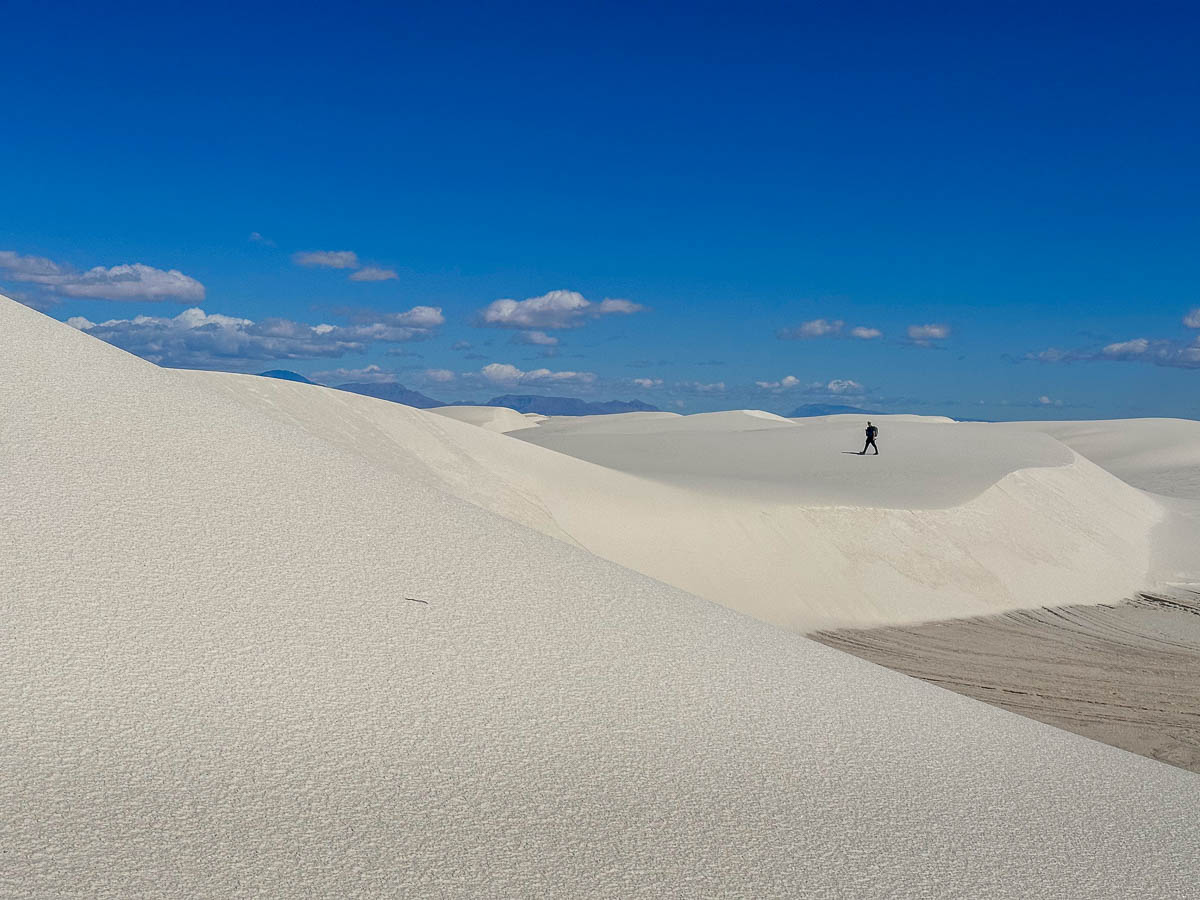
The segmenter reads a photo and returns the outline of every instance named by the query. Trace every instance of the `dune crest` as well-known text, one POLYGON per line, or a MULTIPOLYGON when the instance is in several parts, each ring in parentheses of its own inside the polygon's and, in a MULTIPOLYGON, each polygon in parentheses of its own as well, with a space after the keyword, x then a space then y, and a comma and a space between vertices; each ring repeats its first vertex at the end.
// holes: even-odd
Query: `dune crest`
POLYGON ((431 408, 429 412, 482 428, 497 433, 505 433, 535 427, 547 417, 534 414, 523 414, 509 408, 480 406, 447 406, 431 408))
POLYGON ((1040 432, 1051 435, 1131 484, 1149 492, 1186 500, 1200 500, 1200 422, 1193 420, 1158 418, 1088 421, 1002 423, 999 427, 1016 430, 1040 432))

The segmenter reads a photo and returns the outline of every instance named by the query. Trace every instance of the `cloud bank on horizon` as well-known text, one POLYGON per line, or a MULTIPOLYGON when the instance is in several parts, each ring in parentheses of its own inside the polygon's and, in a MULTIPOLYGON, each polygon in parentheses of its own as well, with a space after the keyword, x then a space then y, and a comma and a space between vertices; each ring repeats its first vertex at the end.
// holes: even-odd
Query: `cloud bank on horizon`
POLYGON ((22 255, 14 251, 0 251, 0 273, 11 281, 33 285, 53 294, 71 298, 84 298, 117 301, 138 300, 156 302, 171 300, 189 302, 203 301, 205 297, 205 285, 175 269, 163 270, 140 263, 114 265, 109 267, 97 266, 80 272, 45 257, 22 255))
MULTIPOLYGON (((1200 333, 1189 341, 1170 339, 1141 337, 1110 343, 1097 348, 1081 348, 1064 350, 1052 347, 1042 351, 1029 353, 1026 358, 1045 363, 1068 363, 1080 361, 1123 361, 1144 362, 1163 367, 1190 369, 1200 368, 1200 333)), ((1188 329, 1200 329, 1200 307, 1187 311, 1181 323, 1188 329)))
POLYGON ((208 313, 199 308, 188 308, 174 317, 138 316, 131 319, 111 319, 97 323, 77 315, 66 320, 69 325, 160 365, 188 368, 220 369, 230 364, 275 360, 305 360, 365 353, 375 343, 399 343, 429 338, 445 320, 439 308, 415 307, 409 311, 381 315, 377 321, 338 326, 325 323, 310 325, 277 317, 260 321, 208 313))
MULTIPOLYGON (((577 342, 567 348, 558 334, 579 334, 607 321, 642 321, 650 306, 620 297, 593 301, 574 290, 556 289, 521 300, 502 297, 448 319, 443 307, 421 304, 388 312, 356 305, 327 305, 327 320, 308 322, 284 316, 251 317, 206 311, 194 305, 173 316, 143 313, 116 318, 65 317, 70 325, 161 365, 191 368, 250 370, 268 362, 296 362, 361 357, 363 364, 307 372, 314 379, 334 384, 349 381, 402 382, 449 391, 456 397, 490 385, 540 390, 561 389, 588 396, 623 395, 632 389, 676 409, 698 404, 772 405, 793 392, 828 400, 846 396, 878 406, 889 402, 888 393, 860 376, 804 377, 793 372, 773 378, 752 376, 744 381, 680 377, 649 371, 632 378, 583 367, 524 366, 487 349, 489 329, 509 330, 511 346, 533 348, 543 359, 564 353, 583 358, 577 342), (486 363, 469 369, 452 364, 384 365, 370 359, 375 352, 400 359, 413 354, 394 345, 438 339, 448 322, 486 336, 482 342, 460 339, 448 342, 447 351, 486 363)), ((0 250, 0 278, 41 292, 22 301, 55 311, 71 301, 101 301, 105 303, 188 303, 207 298, 205 284, 175 268, 159 268, 138 262, 75 268, 45 256, 0 250)), ((1022 359, 1041 363, 1142 362, 1165 368, 1200 369, 1200 338, 1190 340, 1138 337, 1086 348, 1027 351, 1022 359)), ((869 325, 848 325, 848 317, 822 316, 774 330, 776 339, 810 347, 826 339, 881 348, 889 345, 884 329, 869 325)), ((397 271, 366 263, 353 249, 292 252, 289 258, 298 269, 347 273, 350 282, 399 281, 397 271)), ((898 346, 950 348, 958 330, 946 321, 905 324, 898 346)), ((1051 398, 1053 384, 1040 390, 996 401, 999 407, 1039 407, 1088 406, 1051 398)), ((1188 309, 1180 320, 1186 329, 1200 329, 1200 307, 1188 309)), ((637 331, 661 334, 666 325, 649 318, 637 331)), ((278 246, 255 231, 250 243, 266 248, 278 246)), ((695 362, 695 366, 727 366, 720 360, 695 362)), ((914 398, 899 397, 892 403, 914 405, 914 398)), ((655 366, 652 360, 640 360, 638 366, 655 366)), ((608 340, 604 355, 616 346, 608 340)))

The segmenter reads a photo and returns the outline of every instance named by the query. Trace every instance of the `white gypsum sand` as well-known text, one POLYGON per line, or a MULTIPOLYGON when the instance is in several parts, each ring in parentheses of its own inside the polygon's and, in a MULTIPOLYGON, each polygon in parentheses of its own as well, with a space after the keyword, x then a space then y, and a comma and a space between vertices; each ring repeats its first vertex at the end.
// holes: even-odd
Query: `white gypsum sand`
POLYGON ((1167 586, 1200 587, 1200 421, 1160 418, 1063 422, 1030 422, 997 424, 995 428, 1040 432, 1050 435, 1133 486, 1151 493, 1167 513, 1152 535, 1152 567, 1157 579, 1167 586))
POLYGON ((840 452, 848 437, 845 424, 800 426, 779 417, 735 412, 684 417, 656 414, 560 419, 505 436, 384 401, 365 402, 336 391, 309 391, 248 376, 189 373, 230 398, 286 420, 385 467, 407 470, 420 464, 445 490, 499 514, 693 593, 796 631, 895 624, 993 613, 1028 607, 1032 597, 1053 596, 1063 603, 1116 600, 1150 584, 1150 535, 1164 516, 1163 507, 1044 435, 985 433, 979 427, 906 422, 885 427, 895 457, 867 460, 840 452), (566 431, 598 432, 571 452, 608 451, 607 466, 529 445, 534 441, 555 442, 566 431), (657 476, 636 467, 656 453, 673 460, 673 471, 657 476))
POLYGON ((998 428, 1043 432, 1054 437, 1136 487, 1164 496, 1200 501, 1200 421, 1177 419, 1157 418, 1153 419, 1002 423, 998 428))
POLYGON ((1120 604, 1058 607, 1017 611, 988 617, 869 629, 816 632, 814 639, 873 662, 1058 727, 1200 773, 1200 591, 1179 589, 1159 595, 1143 595, 1120 604))
POLYGON ((511 409, 502 407, 466 406, 433 407, 429 412, 470 424, 498 433, 505 433, 534 427, 546 417, 523 414, 511 409))
MULTIPOLYGON (((314 386, 159 369, 8 300, 0 299, 0 620, 0 842, 4 847, 1 893, 17 896, 666 896, 1187 897, 1198 877, 1200 783, 1191 775, 976 703, 854 659, 656 582, 461 499, 446 485, 486 471, 444 437, 465 424, 314 386)), ((511 439, 477 429, 476 456, 511 439)), ((518 505, 515 488, 499 487, 495 499, 518 505)))
MULTIPOLYGON (((697 594, 796 630, 906 623, 994 613, 1041 604, 1115 601, 1156 583, 1150 538, 1167 513, 1162 504, 1125 484, 1049 436, 910 417, 880 417, 882 456, 860 457, 862 418, 834 417, 818 420, 764 420, 734 412, 660 420, 612 421, 554 420, 511 436, 605 467, 611 485, 618 473, 638 479, 638 488, 601 490, 593 501, 556 504, 558 522, 592 551, 697 594)), ((528 490, 579 492, 583 472, 564 477, 540 476, 528 490)))

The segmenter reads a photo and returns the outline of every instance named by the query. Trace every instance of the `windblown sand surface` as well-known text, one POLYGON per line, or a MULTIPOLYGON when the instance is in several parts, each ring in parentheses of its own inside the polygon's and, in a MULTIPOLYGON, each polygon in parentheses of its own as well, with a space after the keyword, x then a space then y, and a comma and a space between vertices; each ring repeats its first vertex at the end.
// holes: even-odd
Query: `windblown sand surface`
POLYGON ((547 420, 545 416, 521 414, 511 409, 500 407, 459 406, 437 407, 427 411, 432 413, 480 427, 486 430, 498 433, 505 433, 535 427, 542 421, 547 420))
MULTIPOLYGON (((818 640, 866 659, 1044 722, 1200 773, 1200 604, 1196 590, 1170 583, 1157 592, 1115 605, 1065 606, 895 628, 817 632, 818 640)), ((1153 534, 1152 568, 1166 582, 1195 580, 1200 552, 1200 422, 1164 418, 1113 421, 1006 423, 989 427, 1004 431, 1045 432, 1134 486, 1153 493, 1169 514, 1153 534)))
POLYGON ((998 432, 989 425, 920 420, 916 417, 879 417, 881 456, 862 459, 853 455, 863 447, 863 417, 829 417, 791 420, 755 411, 730 411, 664 419, 640 414, 552 420, 514 437, 599 465, 716 496, 812 506, 859 506, 867 508, 939 509, 960 506, 1017 470, 1070 466, 1075 456, 1061 442, 1037 433, 998 432))
POLYGON ((576 467, 543 468, 525 490, 539 494, 574 538, 593 552, 702 596, 797 631, 899 624, 990 614, 1037 605, 1047 595, 1064 604, 1115 601, 1163 581, 1200 575, 1200 520, 1134 488, 1046 433, 916 416, 879 417, 881 456, 858 457, 863 419, 844 415, 794 421, 746 410, 685 417, 610 416, 587 419, 554 419, 510 436, 601 467, 605 475, 576 467), (588 483, 610 485, 588 497, 580 487, 588 483))
POLYGON ((990 486, 976 473, 970 491, 942 489, 958 506, 907 509, 766 504, 617 471, 442 416, 324 388, 269 379, 160 369, 0 297, 0 847, 0 894, 15 896, 659 896, 1187 897, 1200 877, 1200 782, 1191 774, 999 710, 848 656, 734 610, 792 624, 883 622, 1017 607, 1047 581, 1068 598, 1141 579, 1164 507, 1082 458, 1053 449, 1044 435, 1022 436, 1037 467, 1013 469, 990 486), (698 584, 732 610, 669 585, 698 584))
POLYGON ((1200 773, 1200 592, 1175 591, 1170 596, 1144 595, 1122 605, 1075 606, 1013 612, 999 616, 892 628, 819 632, 812 636, 831 647, 1045 723, 1200 773))
POLYGON ((1165 496, 1200 500, 1200 421, 1179 419, 1129 419, 1110 421, 1004 423, 997 428, 1041 432, 1054 437, 1136 487, 1165 496))

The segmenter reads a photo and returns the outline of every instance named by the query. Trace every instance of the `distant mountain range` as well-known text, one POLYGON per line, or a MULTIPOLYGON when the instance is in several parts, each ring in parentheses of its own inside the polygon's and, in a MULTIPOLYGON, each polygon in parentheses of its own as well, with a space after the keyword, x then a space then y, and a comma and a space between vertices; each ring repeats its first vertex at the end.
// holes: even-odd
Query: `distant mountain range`
POLYGON ((445 402, 431 398, 419 392, 411 390, 398 383, 348 383, 334 386, 336 389, 385 400, 423 409, 445 406, 445 402))
POLYGON ((806 404, 798 407, 790 414, 790 418, 799 418, 846 414, 873 415, 884 415, 884 413, 868 410, 853 406, 832 404, 806 404))
POLYGON ((301 374, 285 370, 270 370, 258 374, 259 376, 310 384, 316 383, 301 374))
MULTIPOLYGON (((637 400, 623 401, 587 401, 576 398, 533 395, 502 395, 481 403, 465 401, 448 403, 435 399, 397 383, 349 383, 330 386, 337 389, 424 409, 445 406, 486 406, 510 408, 522 413, 535 413, 551 416, 578 416, 612 414, 631 412, 660 412, 657 407, 637 400)), ((285 370, 270 370, 259 374, 266 377, 311 384, 316 384, 300 374, 285 370)))

